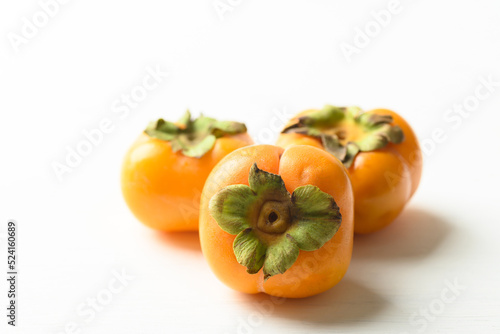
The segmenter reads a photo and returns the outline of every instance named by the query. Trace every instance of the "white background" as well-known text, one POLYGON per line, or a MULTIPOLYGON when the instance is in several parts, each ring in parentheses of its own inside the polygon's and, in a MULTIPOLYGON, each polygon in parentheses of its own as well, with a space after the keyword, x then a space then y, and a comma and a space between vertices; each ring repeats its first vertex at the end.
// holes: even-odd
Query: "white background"
MULTIPOLYGON (((59 5, 58 11, 44 23, 38 1, 3 1, 0 7, 0 180, 1 262, 5 262, 5 228, 8 218, 19 222, 19 326, 9 333, 71 333, 113 333, 328 333, 335 332, 415 333, 500 332, 499 196, 500 2, 492 0, 457 1, 401 0, 398 13, 391 16, 389 23, 378 31, 372 11, 386 10, 390 1, 222 1, 232 7, 220 17, 211 0, 201 1, 72 1, 59 5), (161 234, 144 227, 129 212, 120 194, 119 175, 123 154, 150 120, 160 117, 176 120, 186 108, 216 117, 244 121, 258 143, 273 143, 282 121, 278 115, 289 115, 309 107, 322 107, 325 103, 389 108, 398 112, 411 123, 425 147, 425 166, 421 186, 403 214, 389 228, 373 235, 355 237, 352 265, 342 282, 331 290, 315 297, 272 304, 267 296, 248 296, 232 291, 217 280, 204 261, 196 234, 161 234), (85 139, 83 132, 95 129, 103 119, 110 119, 114 129, 60 181, 52 169, 54 162, 64 163, 68 151, 85 139), (170 72, 168 77, 128 114, 112 112, 122 96, 140 86, 150 67, 170 72), (88 298, 104 297, 115 272, 124 270, 133 279, 92 317, 89 313, 88 298), (33 23, 33 15, 44 25, 15 47, 10 40, 23 34, 24 18, 33 23), (474 93, 483 80, 493 80, 497 85, 478 89, 489 96, 477 99, 474 93), (340 47, 356 42, 359 52, 347 58, 340 47), (358 31, 369 28, 371 36, 365 47, 358 31), (460 115, 452 109, 465 103, 470 111, 460 115)), ((1 309, 5 311, 7 286, 3 278, 0 285, 1 309)), ((6 317, 2 311, 0 328, 6 329, 6 317)))

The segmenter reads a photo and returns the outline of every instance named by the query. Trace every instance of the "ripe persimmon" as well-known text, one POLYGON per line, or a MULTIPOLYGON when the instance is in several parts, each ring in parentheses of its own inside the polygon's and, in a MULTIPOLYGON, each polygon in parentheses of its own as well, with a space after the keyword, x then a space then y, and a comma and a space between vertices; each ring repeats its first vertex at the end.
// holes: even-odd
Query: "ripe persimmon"
POLYGON ((233 289, 250 294, 262 292, 275 296, 297 298, 310 296, 326 291, 338 283, 346 272, 351 259, 353 236, 353 195, 350 181, 345 168, 339 160, 323 150, 307 146, 294 146, 287 149, 271 145, 256 145, 239 149, 226 156, 213 170, 207 180, 202 194, 200 210, 200 240, 203 253, 216 276, 224 283, 233 289))
POLYGON ((154 229, 165 231, 197 231, 199 216, 199 199, 205 182, 212 169, 224 156, 238 148, 253 144, 251 137, 247 134, 245 124, 236 122, 220 121, 204 116, 192 120, 189 111, 176 124, 160 119, 151 123, 148 127, 139 137, 126 154, 123 164, 121 178, 121 185, 124 198, 133 214, 144 224, 154 229))
POLYGON ((341 108, 326 105, 322 110, 307 110, 295 116, 284 129, 277 140, 277 145, 286 148, 295 145, 309 145, 323 149, 340 159, 348 169, 355 197, 355 220, 354 229, 355 233, 369 233, 379 230, 388 225, 399 215, 419 185, 422 169, 422 156, 418 141, 411 127, 400 115, 388 109, 377 109, 365 112, 356 107, 341 108))

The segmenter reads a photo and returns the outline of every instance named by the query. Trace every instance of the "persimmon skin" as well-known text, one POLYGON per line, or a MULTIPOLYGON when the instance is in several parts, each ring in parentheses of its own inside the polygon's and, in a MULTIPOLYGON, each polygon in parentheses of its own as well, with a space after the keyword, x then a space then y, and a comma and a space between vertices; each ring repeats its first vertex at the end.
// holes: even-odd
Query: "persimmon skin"
POLYGON ((251 137, 246 133, 225 136, 218 138, 213 148, 200 158, 187 157, 180 152, 172 152, 171 146, 169 142, 154 138, 142 133, 127 152, 122 165, 121 182, 122 193, 127 204, 137 219, 150 228, 165 231, 198 231, 199 215, 199 200, 205 182, 213 167, 225 156, 236 149, 253 144, 251 137))
MULTIPOLYGON (((422 153, 417 138, 409 124, 399 115, 393 111, 386 109, 375 109, 365 112, 382 115, 391 115, 393 119, 392 125, 400 126, 405 136, 404 142, 397 144, 389 143, 386 147, 370 152, 359 152, 348 170, 351 179, 355 201, 355 217, 354 232, 360 234, 368 234, 382 229, 390 224, 402 211, 419 186, 422 170, 422 153)), ((317 147, 323 147, 320 140, 305 135, 293 133, 281 133, 277 141, 277 145, 286 148, 296 145, 307 144, 317 147)), ((309 114, 316 110, 307 110, 296 115, 293 119, 309 114)))
POLYGON ((351 260, 353 236, 353 197, 351 184, 346 170, 340 161, 323 150, 303 145, 295 146, 285 150, 274 145, 256 145, 237 150, 227 156, 215 167, 207 180, 202 195, 200 211, 200 240, 203 253, 215 275, 224 283, 235 290, 251 294, 262 292, 274 296, 293 298, 307 297, 326 291, 338 283, 346 272, 351 260), (262 270, 256 274, 248 274, 245 267, 237 262, 233 249, 233 242, 236 236, 223 231, 209 212, 209 201, 220 189, 233 184, 248 184, 249 170, 255 162, 261 170, 281 175, 288 191, 292 193, 297 187, 310 184, 316 186, 333 197, 340 209, 342 216, 341 226, 332 239, 316 251, 300 251, 298 259, 285 273, 273 276, 264 282, 262 270))

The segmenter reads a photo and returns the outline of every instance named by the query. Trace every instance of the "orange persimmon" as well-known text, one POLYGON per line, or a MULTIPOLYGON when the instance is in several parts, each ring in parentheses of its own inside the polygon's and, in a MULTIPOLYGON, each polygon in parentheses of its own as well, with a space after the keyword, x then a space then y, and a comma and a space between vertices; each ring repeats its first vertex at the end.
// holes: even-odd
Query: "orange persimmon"
POLYGON ((261 292, 280 297, 300 298, 317 294, 329 289, 338 283, 346 272, 351 259, 353 236, 353 196, 351 184, 345 168, 339 160, 323 150, 307 146, 294 146, 287 149, 271 145, 257 145, 239 149, 226 156, 213 170, 207 180, 202 194, 200 210, 200 240, 203 253, 216 276, 224 283, 235 290, 252 294, 261 292))
POLYGON ((348 169, 355 197, 355 220, 354 229, 355 233, 370 233, 381 229, 391 223, 401 212, 418 187, 422 170, 422 156, 418 141, 412 129, 402 117, 393 111, 385 109, 377 109, 365 112, 356 107, 340 108, 326 105, 322 110, 307 110, 292 118, 278 138, 277 145, 286 148, 295 145, 309 145, 326 150, 341 160, 348 169))
POLYGON ((176 123, 167 122, 162 119, 151 123, 148 127, 139 137, 126 154, 123 164, 121 178, 121 185, 124 198, 131 211, 144 224, 154 229, 165 231, 197 231, 199 216, 199 199, 205 182, 212 169, 224 156, 238 148, 253 144, 244 124, 235 122, 219 121, 203 116, 193 120, 188 112, 176 123))

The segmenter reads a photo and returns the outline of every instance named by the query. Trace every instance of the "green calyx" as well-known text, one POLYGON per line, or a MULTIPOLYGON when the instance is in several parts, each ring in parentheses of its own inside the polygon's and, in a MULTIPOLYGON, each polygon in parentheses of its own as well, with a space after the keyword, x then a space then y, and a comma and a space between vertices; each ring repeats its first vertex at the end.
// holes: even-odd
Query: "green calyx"
POLYGON ((175 123, 159 119, 149 124, 144 132, 151 137, 170 142, 173 152, 181 151, 186 156, 200 158, 213 148, 217 139, 225 135, 233 135, 247 132, 245 124, 237 122, 227 121, 219 121, 202 115, 196 119, 192 120, 189 110, 175 123))
POLYGON ((233 243, 233 248, 237 261, 247 268, 247 273, 256 274, 263 268, 265 281, 272 276, 283 273, 293 265, 297 258, 300 250, 313 251, 320 248, 335 235, 340 226, 342 217, 339 208, 332 196, 322 191, 316 186, 308 185, 299 187, 291 194, 287 191, 281 176, 261 170, 255 163, 250 169, 249 178, 249 186, 240 184, 227 186, 215 194, 211 199, 209 205, 210 213, 223 231, 237 236, 233 243))
POLYGON ((322 109, 311 113, 305 116, 299 118, 293 123, 284 129, 281 133, 299 133, 315 137, 321 139, 324 149, 342 161, 347 169, 351 166, 356 156, 359 152, 368 152, 383 148, 390 143, 399 144, 404 140, 404 134, 401 128, 396 125, 390 125, 393 121, 392 116, 388 115, 381 115, 365 113, 358 107, 338 107, 327 105, 322 109))

